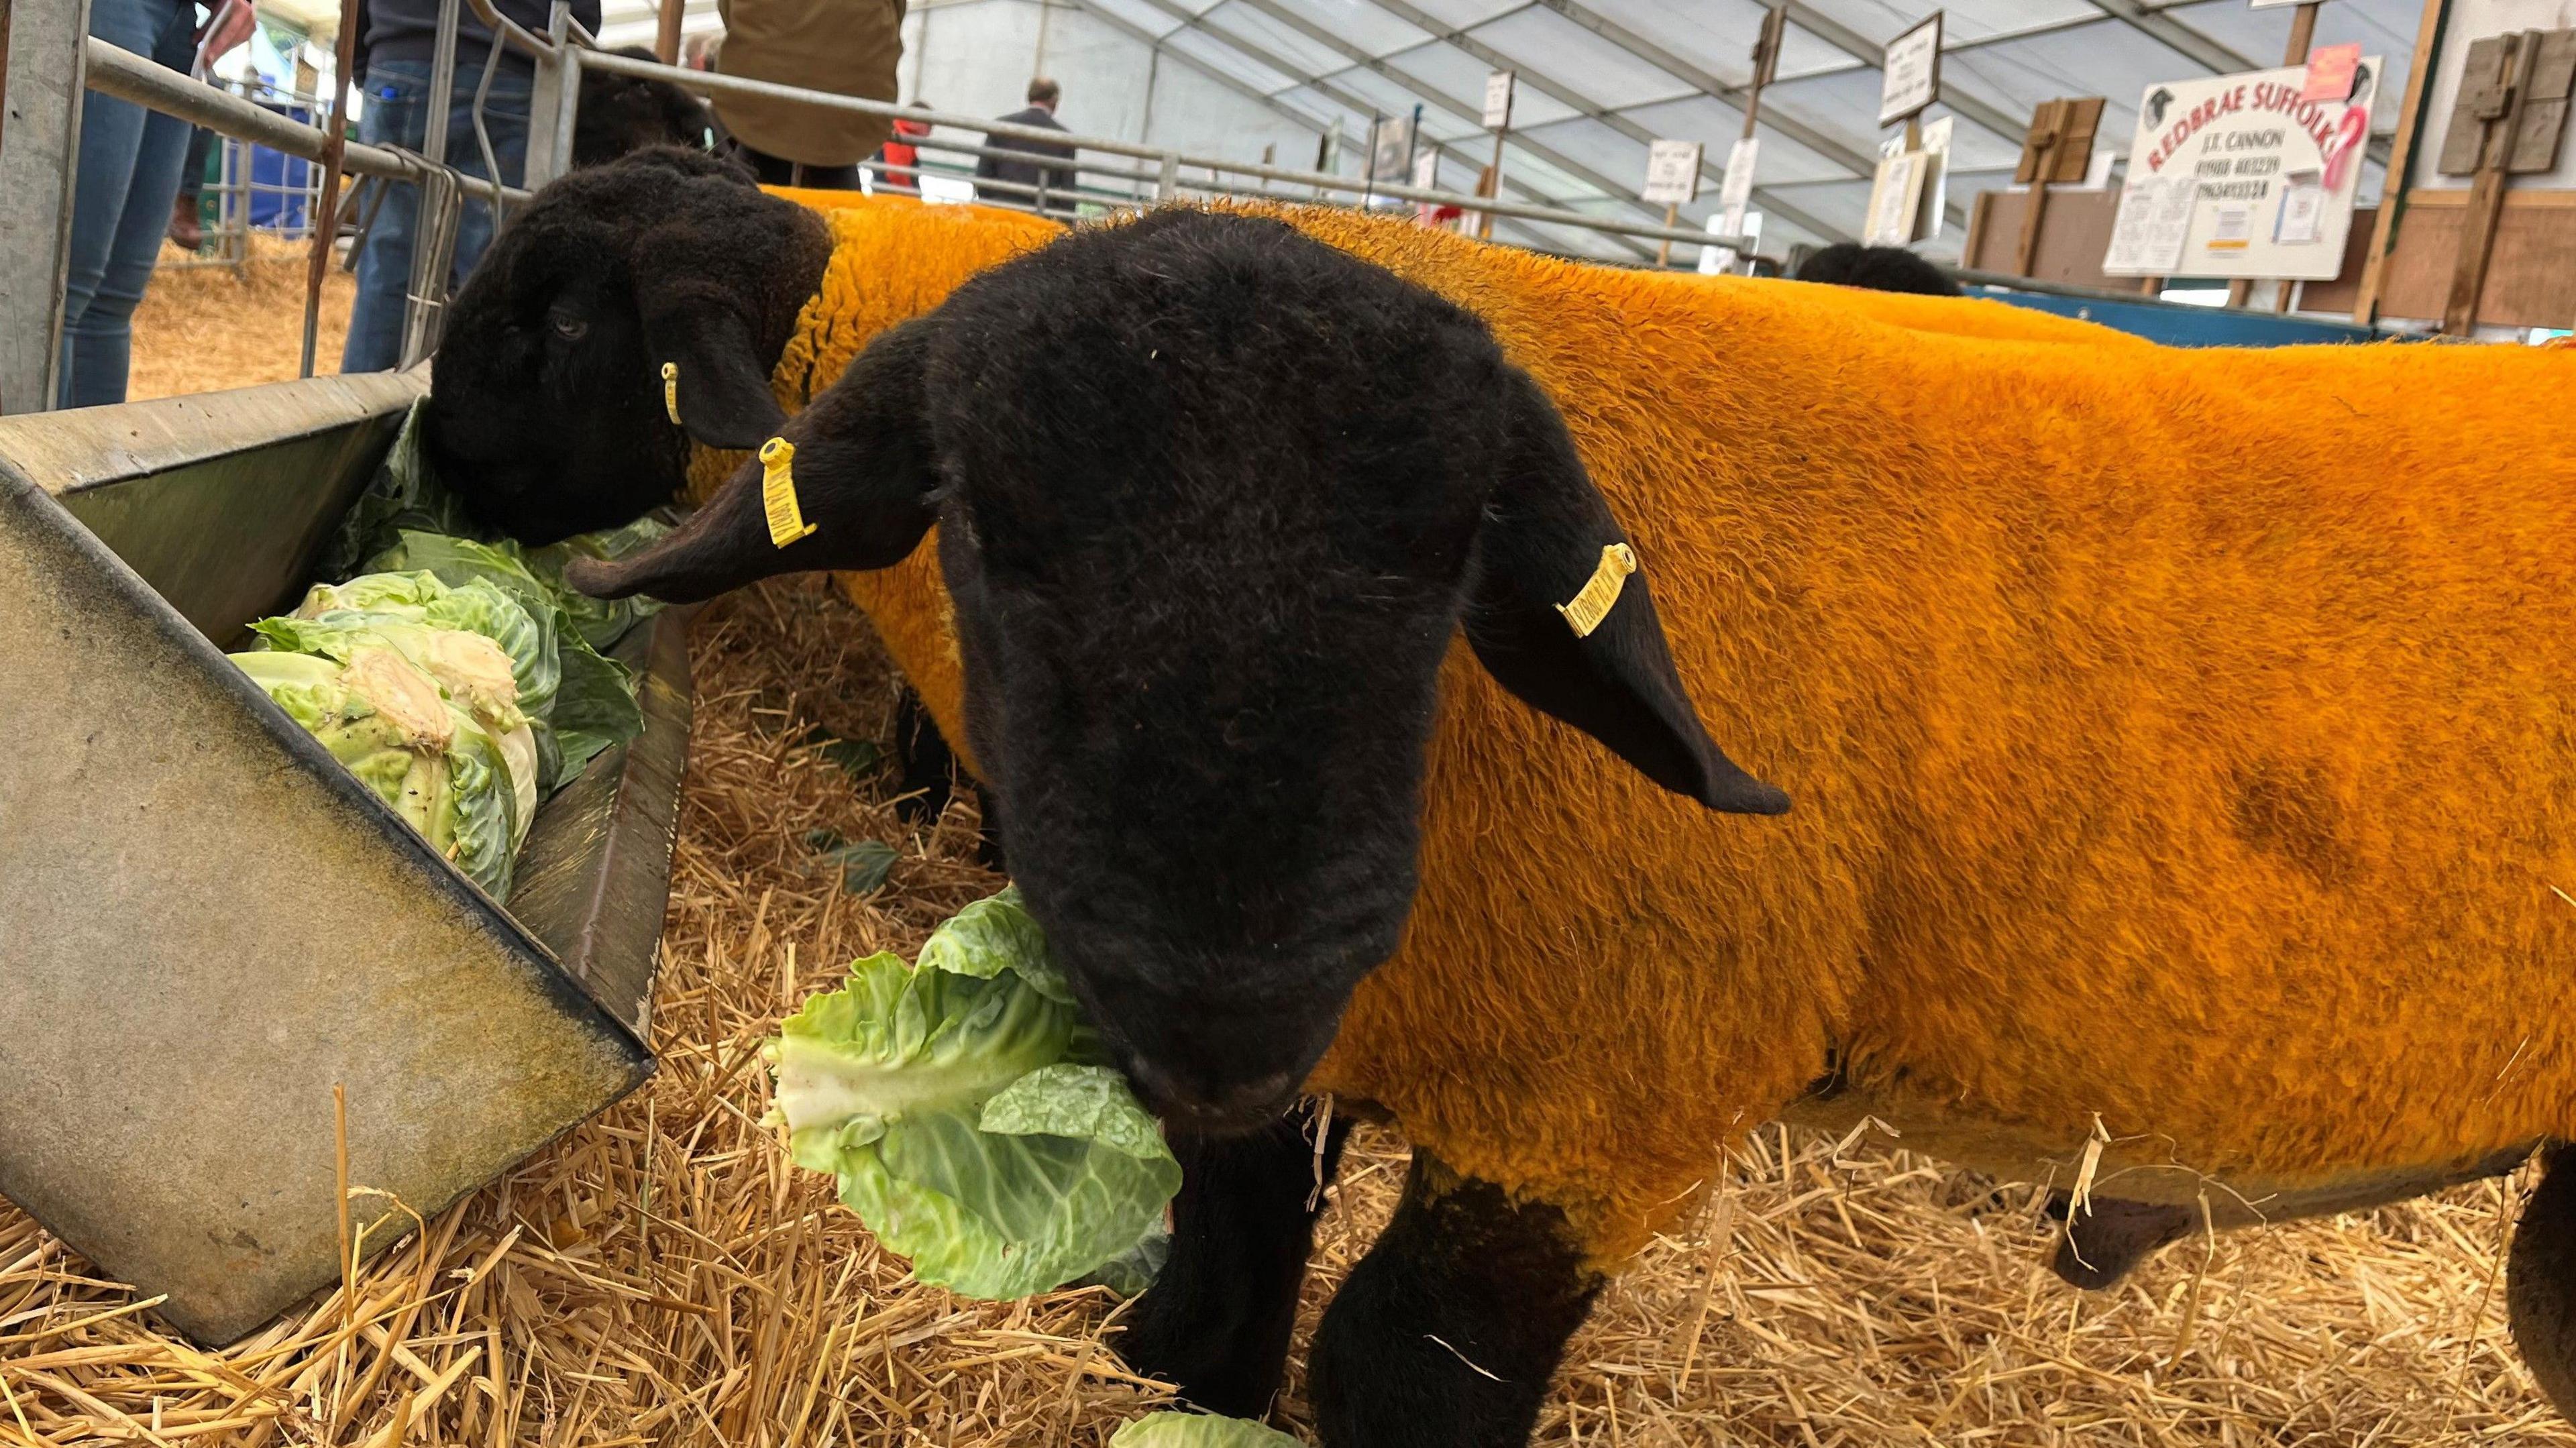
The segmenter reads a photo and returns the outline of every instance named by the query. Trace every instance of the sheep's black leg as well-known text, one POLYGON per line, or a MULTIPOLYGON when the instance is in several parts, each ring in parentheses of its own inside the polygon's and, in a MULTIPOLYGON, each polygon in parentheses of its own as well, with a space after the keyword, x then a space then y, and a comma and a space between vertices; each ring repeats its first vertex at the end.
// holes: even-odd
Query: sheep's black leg
POLYGON ((1153 1285, 1131 1308, 1119 1352, 1136 1370, 1176 1383, 1191 1402, 1214 1413, 1258 1419, 1268 1412, 1285 1367, 1323 1182, 1331 1181, 1348 1131, 1347 1117, 1326 1127, 1320 1182, 1310 1112, 1301 1106, 1273 1125, 1250 1135, 1227 1138, 1174 1137, 1170 1143, 1184 1170, 1184 1183, 1175 1203, 1172 1254, 1153 1285))
MULTIPOLYGON (((895 807, 898 818, 914 825, 938 819, 951 801, 962 770, 952 750, 916 692, 907 684, 901 686, 893 719, 893 741, 899 795, 895 807)), ((970 782, 977 795, 981 820, 977 859, 997 872, 1005 868, 999 832, 999 815, 995 800, 979 782, 970 782)))
POLYGON ((2139 1261, 2196 1229, 2199 1219, 2198 1208, 2094 1197, 2089 1202, 2090 1212, 2071 1215, 2067 1193, 2056 1193, 2049 1204, 2050 1215, 2069 1222, 2051 1265, 2056 1274, 2069 1285, 2088 1290, 2102 1290, 2118 1283, 2139 1261))
POLYGON ((893 719, 893 744, 900 795, 894 807, 899 818, 915 824, 937 819, 954 795, 955 757, 914 689, 905 683, 900 686, 893 719))
POLYGON ((2565 1144, 2549 1148, 2540 1185, 2526 1202, 2512 1243, 2507 1272, 2509 1320, 2516 1345, 2539 1386, 2563 1416, 2576 1420, 2576 1159, 2565 1144))
POLYGON ((1586 1269, 1561 1211, 1549 1205, 1512 1201, 1494 1184, 1457 1176, 1417 1149, 1402 1201, 1392 1224, 1333 1299, 1310 1352, 1310 1392, 1321 1442, 1331 1448, 1522 1448, 1568 1339, 1584 1319, 1605 1279, 1586 1269))

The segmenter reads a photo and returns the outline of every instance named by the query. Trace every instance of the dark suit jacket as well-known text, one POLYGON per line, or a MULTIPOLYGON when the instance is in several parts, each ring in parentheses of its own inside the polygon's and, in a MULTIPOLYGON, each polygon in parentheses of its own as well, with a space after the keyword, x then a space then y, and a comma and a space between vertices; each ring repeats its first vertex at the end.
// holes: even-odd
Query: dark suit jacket
MULTIPOLYGON (((1072 207, 1076 170, 1071 164, 1041 164, 1048 159, 1069 163, 1076 157, 1076 147, 1066 144, 988 137, 984 141, 988 147, 1008 149, 1031 158, 980 156, 975 175, 980 180, 999 180, 1033 187, 1039 185, 1042 170, 1050 209, 1072 207)), ((1006 123, 1062 131, 1066 129, 1045 110, 1034 106, 999 119, 1006 123)), ((1033 194, 997 193, 990 199, 1007 205, 1024 206, 1034 203, 1033 194)))

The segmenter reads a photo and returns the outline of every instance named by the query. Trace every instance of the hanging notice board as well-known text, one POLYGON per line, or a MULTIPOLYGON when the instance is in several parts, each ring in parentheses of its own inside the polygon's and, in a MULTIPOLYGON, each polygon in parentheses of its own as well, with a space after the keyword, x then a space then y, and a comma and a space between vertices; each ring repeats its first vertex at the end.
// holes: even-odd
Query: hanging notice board
POLYGON ((2301 66, 2151 85, 2142 98, 2118 214, 2102 270, 2108 275, 2331 280, 2341 271, 2383 60, 2375 55, 2361 60, 2348 100, 2302 100, 2307 71, 2301 66))

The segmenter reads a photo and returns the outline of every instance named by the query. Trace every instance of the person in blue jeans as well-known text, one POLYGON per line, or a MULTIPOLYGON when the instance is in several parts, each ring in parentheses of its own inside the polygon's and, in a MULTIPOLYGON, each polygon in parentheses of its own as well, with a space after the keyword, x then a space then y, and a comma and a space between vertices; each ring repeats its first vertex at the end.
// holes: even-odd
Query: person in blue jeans
MULTIPOLYGON (((368 0, 360 7, 363 89, 359 139, 368 144, 424 150, 428 131, 438 0, 368 0)), ((358 253, 355 297, 340 366, 343 373, 388 370, 399 364, 419 209, 417 188, 399 183, 389 186, 358 253)), ((533 63, 523 53, 504 48, 484 108, 486 128, 504 185, 520 185, 524 172, 533 79, 533 63)), ((466 175, 488 177, 473 123, 474 99, 490 49, 491 34, 468 5, 462 9, 451 103, 446 118, 445 162, 466 175)), ((468 198, 459 217, 451 262, 450 286, 461 284, 493 237, 493 216, 487 203, 468 198)), ((495 0, 500 12, 537 34, 547 30, 548 0, 495 0)), ((600 22, 600 0, 575 0, 572 18, 595 31, 600 22)))
MULTIPOLYGON (((66 272, 57 406, 80 407, 122 402, 126 395, 131 346, 131 318, 148 285, 177 194, 191 128, 187 122, 91 91, 83 99, 66 272)), ((196 10, 191 0, 91 0, 88 34, 182 73, 190 71, 197 44, 196 10)))

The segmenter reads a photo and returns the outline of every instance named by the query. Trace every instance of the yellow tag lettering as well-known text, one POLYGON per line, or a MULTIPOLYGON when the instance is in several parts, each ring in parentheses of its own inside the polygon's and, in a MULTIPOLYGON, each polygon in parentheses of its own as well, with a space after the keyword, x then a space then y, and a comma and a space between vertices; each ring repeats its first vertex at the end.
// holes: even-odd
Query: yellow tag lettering
POLYGON ((675 426, 682 425, 677 399, 677 384, 678 368, 675 362, 666 361, 661 366, 660 373, 663 383, 663 393, 669 420, 675 426))
POLYGON ((773 437, 762 445, 759 456, 764 468, 763 493, 768 528, 774 546, 782 549, 816 531, 816 527, 802 518, 791 470, 795 447, 783 438, 773 437))
POLYGON ((1589 580, 1573 599, 1556 607, 1578 638, 1585 638, 1595 631, 1617 602, 1623 590, 1625 578, 1636 571, 1638 566, 1633 551, 1626 543, 1614 543, 1603 548, 1600 560, 1589 580))

